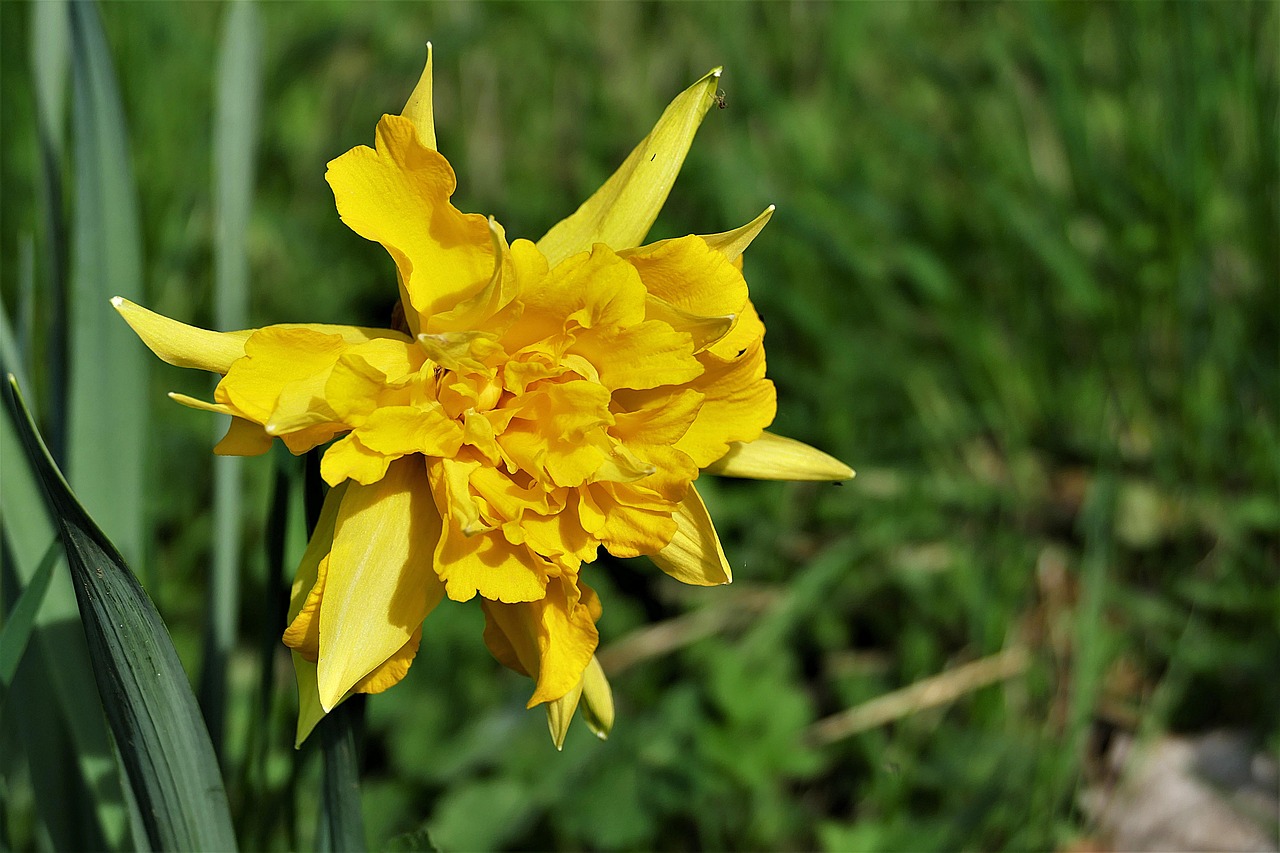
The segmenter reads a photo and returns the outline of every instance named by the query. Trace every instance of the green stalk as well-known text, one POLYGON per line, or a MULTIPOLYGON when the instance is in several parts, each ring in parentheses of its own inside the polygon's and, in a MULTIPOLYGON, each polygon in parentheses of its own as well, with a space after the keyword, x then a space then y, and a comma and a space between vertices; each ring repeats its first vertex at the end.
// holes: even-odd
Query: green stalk
MULTIPOLYGON (((239 1, 228 6, 217 67, 217 95, 213 130, 215 316, 215 328, 238 329, 247 326, 248 278, 247 234, 252 205, 255 153, 261 83, 261 34, 256 5, 239 1)), ((222 757, 226 713, 227 663, 236 642, 242 533, 243 476, 240 458, 218 456, 214 461, 214 521, 213 558, 204 664, 201 679, 201 703, 216 752, 222 757)), ((217 431, 226 430, 226 419, 218 418, 217 431)))

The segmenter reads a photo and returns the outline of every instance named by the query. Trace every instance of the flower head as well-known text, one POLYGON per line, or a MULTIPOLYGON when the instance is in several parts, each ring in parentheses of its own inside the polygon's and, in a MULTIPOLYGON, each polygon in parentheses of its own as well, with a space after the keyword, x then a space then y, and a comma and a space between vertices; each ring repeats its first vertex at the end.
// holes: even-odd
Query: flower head
POLYGON ((286 324, 224 334, 195 329, 119 299, 114 304, 149 347, 168 363, 222 374, 212 404, 173 394, 184 405, 231 415, 232 425, 216 453, 258 455, 278 437, 296 454, 327 444, 320 470, 331 490, 296 576, 285 643, 293 650, 300 691, 299 741, 323 714, 354 692, 380 692, 403 678, 418 648, 424 619, 442 600, 480 599, 486 618, 485 640, 497 660, 537 682, 528 706, 545 703, 557 745, 582 698, 598 728, 607 730, 613 716, 609 689, 594 655, 601 607, 584 570, 602 548, 619 557, 649 556, 663 571, 688 584, 729 583, 731 570, 694 484, 701 472, 774 479, 843 479, 853 474, 845 465, 805 445, 764 432, 775 415, 775 390, 765 375, 764 327, 749 300, 740 255, 769 219, 772 208, 739 230, 641 245, 719 88, 719 68, 679 95, 614 175, 586 203, 537 242, 509 240, 494 218, 462 213, 450 203, 456 175, 435 147, 429 51, 425 72, 402 114, 382 117, 373 148, 359 146, 329 163, 327 175, 342 220, 359 235, 382 244, 394 260, 404 320, 391 329, 286 324))

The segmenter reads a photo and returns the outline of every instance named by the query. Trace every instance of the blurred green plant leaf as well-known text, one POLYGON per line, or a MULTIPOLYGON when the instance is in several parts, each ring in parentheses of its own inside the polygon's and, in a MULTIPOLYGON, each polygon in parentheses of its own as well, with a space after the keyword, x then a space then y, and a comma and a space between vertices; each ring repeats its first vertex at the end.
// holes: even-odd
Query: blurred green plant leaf
POLYGON ((30 582, 22 592, 6 617, 0 632, 0 692, 8 690, 36 623, 36 616, 45 598, 59 553, 56 543, 51 543, 30 582))
POLYGON ((157 849, 230 850, 236 846, 222 780, 200 713, 163 621, 116 549, 78 503, 44 447, 12 377, 5 392, 5 402, 19 430, 28 459, 42 483, 67 554, 100 695, 135 794, 150 843, 157 849))
MULTIPOLYGON (((261 85, 261 28, 256 5, 246 0, 226 6, 215 81, 216 101, 213 125, 213 185, 215 206, 214 269, 215 328, 236 329, 246 327, 249 273, 247 239, 254 187, 254 166, 261 85)), ((204 654, 198 694, 216 752, 222 755, 227 699, 226 669, 236 638, 242 564, 243 459, 225 456, 214 458, 214 516, 213 557, 204 654)), ((215 441, 224 433, 231 419, 219 415, 214 426, 215 441)))
POLYGON ((513 839, 534 819, 536 812, 536 795, 527 787, 510 778, 497 778, 453 787, 441 800, 431 819, 431 836, 446 850, 487 850, 498 849, 513 839), (477 820, 477 815, 485 815, 484 820, 477 820))
POLYGON ((439 853, 439 849, 434 843, 429 832, 426 828, 421 828, 414 831, 400 834, 389 839, 385 846, 386 853, 439 853))
POLYGON ((109 52, 96 3, 70 3, 73 94, 72 131, 74 138, 75 190, 70 297, 70 375, 66 466, 82 502, 132 560, 142 557, 143 505, 142 471, 147 421, 145 398, 149 367, 135 338, 109 307, 109 299, 117 294, 138 300, 142 295, 142 267, 136 191, 124 113, 109 52), (110 443, 110 452, 103 452, 104 441, 110 443))

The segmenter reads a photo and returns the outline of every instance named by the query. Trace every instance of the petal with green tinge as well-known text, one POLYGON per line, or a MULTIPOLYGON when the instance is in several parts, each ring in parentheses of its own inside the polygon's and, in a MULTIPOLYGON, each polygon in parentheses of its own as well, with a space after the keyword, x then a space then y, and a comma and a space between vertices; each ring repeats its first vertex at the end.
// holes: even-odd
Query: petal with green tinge
POLYGON ((322 708, 332 709, 348 690, 405 646, 444 592, 431 564, 440 529, 440 518, 433 501, 422 458, 414 455, 392 463, 383 479, 369 486, 351 483, 343 497, 336 521, 320 615, 318 687, 322 708))

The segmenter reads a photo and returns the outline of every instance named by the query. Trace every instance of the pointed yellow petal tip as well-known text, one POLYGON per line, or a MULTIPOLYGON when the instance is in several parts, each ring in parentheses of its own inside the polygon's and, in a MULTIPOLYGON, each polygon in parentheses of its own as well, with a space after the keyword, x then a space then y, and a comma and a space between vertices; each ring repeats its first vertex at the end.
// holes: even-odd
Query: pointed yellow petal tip
POLYGON ((724 476, 769 480, 812 481, 843 481, 853 477, 855 471, 841 461, 804 443, 765 431, 753 442, 734 443, 726 455, 704 469, 708 473, 724 476))
POLYGON ((415 125, 420 143, 433 150, 438 146, 434 128, 433 101, 432 45, 427 41, 426 46, 427 56, 423 71, 401 114, 415 125))
POLYGON ((244 356, 244 345, 252 330, 222 333, 190 326, 151 311, 117 295, 110 300, 112 305, 148 348, 163 361, 179 367, 200 369, 225 375, 233 362, 244 356))
POLYGON ((611 689, 606 676, 597 658, 593 656, 583 676, 582 684, 583 688, 582 695, 585 721, 591 731, 601 740, 607 740, 614 724, 615 710, 611 689))
POLYGON ((557 751, 562 751, 568 729, 578 707, 583 694, 583 685, 581 681, 576 686, 563 696, 546 704, 546 711, 549 730, 553 743, 557 751))

